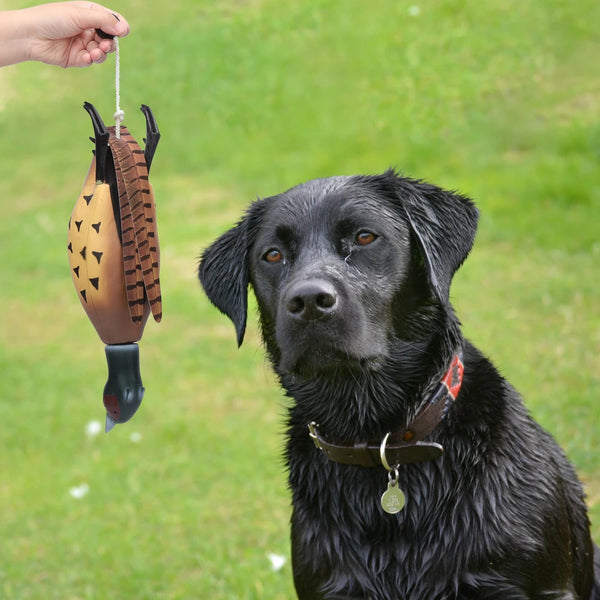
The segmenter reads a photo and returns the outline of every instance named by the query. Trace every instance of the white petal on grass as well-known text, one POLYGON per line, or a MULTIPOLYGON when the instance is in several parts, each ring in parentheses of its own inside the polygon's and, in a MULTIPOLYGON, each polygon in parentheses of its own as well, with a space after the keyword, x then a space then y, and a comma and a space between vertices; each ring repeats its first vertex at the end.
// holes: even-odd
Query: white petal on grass
POLYGON ((138 432, 132 432, 129 436, 130 441, 133 443, 138 443, 141 441, 142 437, 140 433, 138 432))
POLYGON ((271 564, 272 571, 278 571, 282 569, 286 562, 286 558, 284 556, 273 553, 269 553, 267 556, 271 564))
POLYGON ((409 7, 408 12, 409 16, 415 17, 420 15, 420 7, 416 5, 413 5, 409 7))
POLYGON ((77 486, 70 488, 69 492, 71 496, 75 499, 82 499, 89 491, 89 486, 87 483, 83 483, 77 486))
POLYGON ((102 425, 99 421, 93 420, 88 422, 85 429, 86 435, 89 437, 94 437, 98 435, 102 430, 102 425))

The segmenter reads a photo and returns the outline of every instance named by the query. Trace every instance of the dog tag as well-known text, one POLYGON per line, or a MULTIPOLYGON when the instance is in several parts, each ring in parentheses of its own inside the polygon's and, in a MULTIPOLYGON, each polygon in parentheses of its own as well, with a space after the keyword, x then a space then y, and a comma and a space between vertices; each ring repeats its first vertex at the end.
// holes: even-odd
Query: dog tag
POLYGON ((395 514, 401 511, 405 504, 405 494, 399 489, 395 480, 390 480, 386 491, 382 494, 381 503, 383 510, 389 514, 395 514))

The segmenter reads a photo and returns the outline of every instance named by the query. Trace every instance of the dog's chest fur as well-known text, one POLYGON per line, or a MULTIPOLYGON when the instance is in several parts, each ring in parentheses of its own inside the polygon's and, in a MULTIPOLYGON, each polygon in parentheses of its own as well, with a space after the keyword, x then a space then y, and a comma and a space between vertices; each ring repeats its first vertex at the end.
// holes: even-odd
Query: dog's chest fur
MULTIPOLYGON (((427 600, 461 597, 470 586, 468 573, 493 569, 495 559, 499 570, 506 567, 506 557, 519 547, 519 559, 533 568, 542 569, 542 556, 551 556, 557 539, 550 539, 551 525, 543 515, 563 510, 564 495, 553 493, 553 486, 560 487, 561 469, 571 473, 572 484, 577 485, 575 476, 564 457, 552 458, 554 446, 525 412, 515 391, 500 378, 478 377, 489 383, 477 387, 468 368, 496 372, 472 347, 468 345, 465 382, 459 399, 435 435, 446 451, 438 461, 402 466, 398 485, 406 494, 406 506, 398 515, 383 513, 378 499, 386 489, 387 475, 383 468, 351 467, 330 462, 313 445, 306 427, 307 415, 296 405, 291 408, 289 437, 287 454, 293 495, 292 539, 299 572, 323 573, 321 584, 330 594, 356 594, 357 598, 392 598, 396 597, 427 600), (547 480, 532 483, 528 475, 531 469, 544 470, 547 480), (511 461, 506 461, 506 449, 510 447, 511 461)), ((559 586, 565 571, 555 571, 547 575, 559 586)), ((582 510, 583 506, 580 499, 570 509, 582 510)), ((564 529, 562 539, 568 539, 570 532, 564 529)), ((336 419, 342 419, 342 406, 336 419)), ((300 407, 311 404, 301 400, 300 407)))

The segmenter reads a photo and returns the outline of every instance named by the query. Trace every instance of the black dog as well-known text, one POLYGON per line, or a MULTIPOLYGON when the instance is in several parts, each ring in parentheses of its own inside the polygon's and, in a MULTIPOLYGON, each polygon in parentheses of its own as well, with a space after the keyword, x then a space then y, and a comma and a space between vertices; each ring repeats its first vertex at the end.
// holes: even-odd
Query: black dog
POLYGON ((286 456, 293 499, 292 554, 295 585, 299 599, 365 599, 378 600, 523 599, 586 600, 598 597, 600 586, 582 488, 570 463, 552 438, 530 418, 517 392, 463 336, 448 297, 452 276, 472 248, 478 213, 469 199, 390 172, 377 176, 337 177, 307 182, 282 194, 254 202, 243 219, 204 252, 198 273, 209 299, 234 322, 241 345, 246 325, 248 283, 255 289, 265 347, 283 386, 291 398, 286 456))

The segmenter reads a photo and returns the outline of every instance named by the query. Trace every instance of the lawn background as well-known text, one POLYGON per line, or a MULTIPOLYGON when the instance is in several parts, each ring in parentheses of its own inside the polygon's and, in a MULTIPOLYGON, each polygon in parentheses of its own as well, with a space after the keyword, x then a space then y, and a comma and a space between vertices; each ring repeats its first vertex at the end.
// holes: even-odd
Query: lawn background
MULTIPOLYGON (((317 176, 379 172, 390 166, 474 197, 483 214, 474 251, 455 279, 452 297, 467 334, 522 392, 532 413, 561 442, 586 484, 595 540, 600 541, 599 373, 600 149, 600 4, 595 0, 522 1, 276 0, 116 0, 110 5, 128 18, 133 33, 121 42, 121 102, 129 128, 140 142, 145 133, 140 103, 153 107, 162 135, 152 168, 162 255, 163 323, 148 323, 140 348, 146 398, 133 420, 105 435, 86 435, 88 422, 105 420, 101 397, 106 375, 103 346, 81 308, 71 283, 66 250, 66 225, 90 163, 92 127, 81 104, 90 100, 109 124, 114 110, 114 56, 101 66, 68 71, 35 62, 0 69, 0 301, 0 600, 153 599, 285 599, 293 597, 288 540, 289 499, 281 457, 284 401, 263 358, 253 312, 245 345, 236 349, 233 326, 206 302, 194 275, 200 250, 235 221, 249 202, 317 176), (289 558, 282 570, 271 570, 269 552, 289 558), (69 491, 83 485, 90 491, 78 500, 69 491)), ((0 8, 18 8, 32 3, 0 1, 0 8)))

